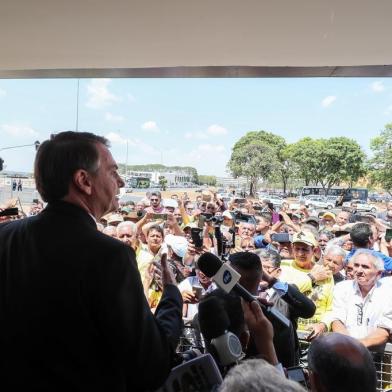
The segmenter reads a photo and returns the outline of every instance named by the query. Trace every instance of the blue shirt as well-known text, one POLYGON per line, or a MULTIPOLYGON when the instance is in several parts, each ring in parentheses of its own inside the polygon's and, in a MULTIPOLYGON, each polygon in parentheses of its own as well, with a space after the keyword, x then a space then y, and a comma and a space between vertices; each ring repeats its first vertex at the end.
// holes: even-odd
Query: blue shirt
POLYGON ((381 252, 373 250, 374 249, 358 248, 353 248, 347 255, 345 259, 345 263, 347 264, 357 250, 363 249, 367 250, 373 255, 383 260, 384 264, 384 270, 387 271, 391 271, 392 269, 392 257, 387 256, 381 252))

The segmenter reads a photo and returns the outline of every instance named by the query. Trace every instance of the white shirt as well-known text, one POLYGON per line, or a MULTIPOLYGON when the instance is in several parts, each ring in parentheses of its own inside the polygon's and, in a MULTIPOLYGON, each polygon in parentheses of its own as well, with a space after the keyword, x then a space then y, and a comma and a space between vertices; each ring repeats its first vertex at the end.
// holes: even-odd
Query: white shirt
POLYGON ((358 285, 356 281, 352 280, 344 281, 337 284, 334 289, 333 308, 329 318, 330 322, 338 320, 343 323, 352 337, 360 339, 365 337, 375 330, 379 327, 392 331, 392 286, 389 278, 378 280, 369 293, 363 298, 358 285))
MULTIPOLYGON (((191 276, 189 277, 188 277, 178 284, 178 289, 179 289, 181 293, 185 291, 189 291, 192 292, 192 286, 201 286, 202 288, 202 295, 204 295, 216 289, 217 288, 216 284, 212 282, 206 291, 201 285, 199 281, 198 276, 191 276)), ((186 304, 188 305, 186 318, 189 319, 193 319, 193 318, 198 312, 198 303, 196 304, 186 304)))

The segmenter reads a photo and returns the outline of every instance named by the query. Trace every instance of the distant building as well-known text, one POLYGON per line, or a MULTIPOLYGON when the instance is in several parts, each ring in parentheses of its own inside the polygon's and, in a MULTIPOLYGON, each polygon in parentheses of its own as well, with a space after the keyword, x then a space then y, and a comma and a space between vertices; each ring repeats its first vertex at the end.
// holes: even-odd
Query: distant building
POLYGON ((247 184, 247 179, 244 177, 235 178, 231 177, 217 177, 217 186, 226 187, 234 187, 236 188, 241 187, 245 187, 247 184))
POLYGON ((184 171, 176 171, 155 171, 151 172, 143 171, 127 171, 127 178, 134 177, 145 177, 149 178, 151 182, 155 183, 159 183, 159 177, 164 176, 167 180, 167 185, 180 185, 192 183, 192 176, 188 173, 184 171))

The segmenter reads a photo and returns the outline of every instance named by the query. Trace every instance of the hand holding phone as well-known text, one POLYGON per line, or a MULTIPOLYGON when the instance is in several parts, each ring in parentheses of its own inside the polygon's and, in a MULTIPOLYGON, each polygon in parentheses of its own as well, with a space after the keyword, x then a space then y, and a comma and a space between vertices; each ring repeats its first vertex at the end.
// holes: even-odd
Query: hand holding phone
POLYGON ((386 228, 385 239, 386 242, 390 242, 392 238, 392 229, 390 228, 388 228, 387 230, 386 228))
POLYGON ((201 286, 193 285, 192 287, 192 291, 194 295, 197 299, 199 302, 202 296, 203 288, 201 286))
POLYGON ((167 218, 167 214, 164 214, 154 213, 152 217, 152 219, 157 220, 165 220, 166 222, 167 218))
POLYGON ((202 248, 203 244, 203 236, 202 238, 203 229, 199 228, 191 228, 191 234, 192 240, 194 244, 195 248, 202 248))

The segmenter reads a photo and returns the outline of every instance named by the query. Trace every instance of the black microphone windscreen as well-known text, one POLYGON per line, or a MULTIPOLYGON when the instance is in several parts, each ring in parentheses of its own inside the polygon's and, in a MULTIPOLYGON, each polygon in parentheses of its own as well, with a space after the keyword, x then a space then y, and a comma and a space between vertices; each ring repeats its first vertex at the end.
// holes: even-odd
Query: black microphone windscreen
POLYGON ((220 336, 224 334, 226 330, 228 330, 230 323, 228 316, 220 299, 214 296, 210 296, 201 301, 199 305, 198 314, 199 323, 201 332, 206 340, 210 340, 220 336))
POLYGON ((216 256, 211 253, 207 252, 203 254, 202 254, 198 260, 197 263, 200 270, 208 277, 213 277, 218 271, 222 265, 222 261, 216 256))

